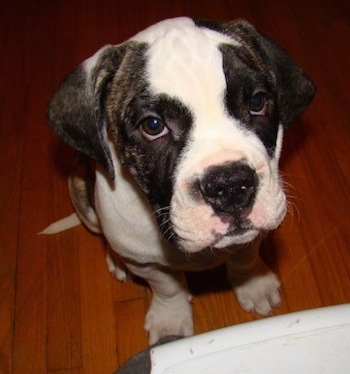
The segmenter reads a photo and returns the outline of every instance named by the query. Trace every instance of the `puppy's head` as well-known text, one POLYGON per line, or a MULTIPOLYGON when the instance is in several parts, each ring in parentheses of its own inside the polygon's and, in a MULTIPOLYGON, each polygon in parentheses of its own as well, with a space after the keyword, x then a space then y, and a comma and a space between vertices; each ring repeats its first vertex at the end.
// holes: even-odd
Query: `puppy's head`
POLYGON ((245 21, 235 21, 231 23, 195 22, 186 17, 164 21, 149 28, 119 46, 106 46, 85 62, 65 80, 49 105, 48 116, 54 130, 67 142, 79 151, 92 157, 106 170, 106 177, 114 180, 114 163, 108 138, 115 144, 119 161, 129 168, 142 190, 146 193, 158 219, 160 229, 166 238, 174 242, 185 251, 196 252, 208 247, 218 248, 250 242, 261 232, 276 228, 285 217, 286 203, 278 172, 278 166, 284 129, 307 107, 315 92, 314 85, 283 50, 245 21))

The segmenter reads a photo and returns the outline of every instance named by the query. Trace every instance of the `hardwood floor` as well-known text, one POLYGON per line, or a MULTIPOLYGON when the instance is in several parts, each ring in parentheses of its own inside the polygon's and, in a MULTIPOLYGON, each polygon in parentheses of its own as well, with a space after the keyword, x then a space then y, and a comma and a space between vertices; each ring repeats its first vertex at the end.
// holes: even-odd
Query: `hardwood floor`
MULTIPOLYGON (((104 258, 104 241, 81 227, 50 237, 35 235, 51 222, 72 212, 66 184, 66 180, 73 152, 54 136, 47 124, 45 116, 46 104, 64 76, 80 62, 106 43, 118 43, 158 20, 181 15, 222 20, 245 18, 279 42, 303 67, 317 84, 318 93, 311 106, 293 125, 286 136, 281 165, 290 203, 290 211, 284 223, 266 239, 261 253, 282 280, 282 304, 274 313, 281 314, 323 306, 350 303, 350 93, 350 5, 349 1, 313 0, 258 0, 174 1, 58 0, 18 0, 0 2, 0 206, 0 373, 111 373, 128 358, 147 346, 147 337, 143 330, 143 319, 150 300, 150 291, 143 285, 130 282, 123 285, 109 275, 104 258)), ((241 310, 225 282, 222 269, 189 276, 190 287, 194 294, 194 310, 196 333, 202 332, 259 318, 241 310)))

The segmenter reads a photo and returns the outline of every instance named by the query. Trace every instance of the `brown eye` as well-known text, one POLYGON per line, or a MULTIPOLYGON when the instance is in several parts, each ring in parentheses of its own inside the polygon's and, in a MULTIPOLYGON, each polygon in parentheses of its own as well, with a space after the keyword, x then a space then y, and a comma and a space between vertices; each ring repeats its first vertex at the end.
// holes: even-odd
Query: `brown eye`
POLYGON ((149 117, 145 119, 142 122, 140 126, 140 130, 142 134, 147 140, 152 141, 164 136, 169 132, 168 128, 164 125, 163 121, 155 117, 149 117))
POLYGON ((267 109, 267 105, 266 94, 262 92, 257 92, 259 93, 254 94, 251 99, 250 102, 250 113, 253 115, 258 115, 262 116, 266 114, 267 109))

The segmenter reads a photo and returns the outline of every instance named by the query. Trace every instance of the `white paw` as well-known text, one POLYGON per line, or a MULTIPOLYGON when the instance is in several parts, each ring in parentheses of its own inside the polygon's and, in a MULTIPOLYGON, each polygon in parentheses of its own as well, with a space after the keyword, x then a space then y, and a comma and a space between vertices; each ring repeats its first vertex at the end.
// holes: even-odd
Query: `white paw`
POLYGON ((152 344, 156 343, 160 338, 171 335, 186 336, 193 335, 193 326, 192 307, 190 303, 190 296, 183 298, 182 295, 180 297, 176 297, 171 300, 164 301, 154 297, 146 316, 144 328, 149 334, 149 343, 152 344))
POLYGON ((272 308, 278 306, 281 301, 279 289, 280 287, 280 283, 276 275, 270 271, 266 273, 256 275, 234 288, 239 302, 241 306, 244 310, 266 316, 270 315, 272 311, 272 308))
POLYGON ((109 272, 114 276, 120 281, 125 282, 127 281, 127 272, 126 268, 123 264, 122 261, 115 261, 108 252, 106 255, 106 261, 109 272))

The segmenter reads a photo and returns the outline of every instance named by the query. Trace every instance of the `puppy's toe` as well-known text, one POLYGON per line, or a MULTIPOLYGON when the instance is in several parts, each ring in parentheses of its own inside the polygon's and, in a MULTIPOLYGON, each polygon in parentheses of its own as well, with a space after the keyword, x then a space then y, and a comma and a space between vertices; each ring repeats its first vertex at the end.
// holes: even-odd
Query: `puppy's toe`
POLYGON ((127 280, 127 271, 125 267, 121 262, 122 261, 118 261, 118 262, 113 259, 109 253, 107 253, 106 256, 106 261, 109 272, 114 276, 120 281, 122 282, 126 282, 127 280))
POLYGON ((276 275, 271 272, 267 272, 269 273, 254 276, 245 282, 235 287, 237 298, 242 308, 247 311, 256 313, 265 316, 271 315, 272 311, 272 308, 279 305, 281 301, 279 292, 280 284, 276 275))

